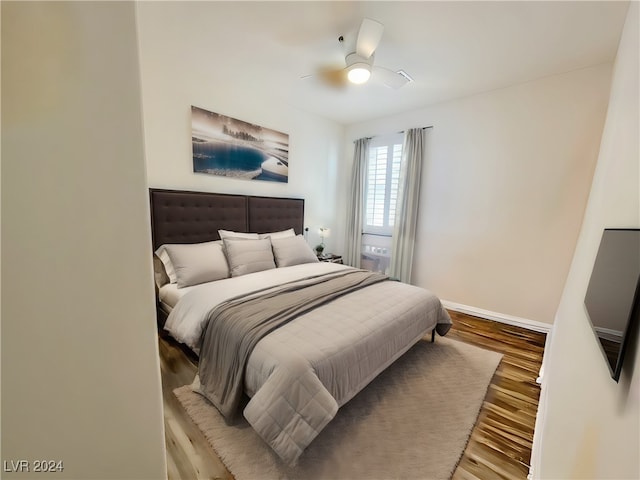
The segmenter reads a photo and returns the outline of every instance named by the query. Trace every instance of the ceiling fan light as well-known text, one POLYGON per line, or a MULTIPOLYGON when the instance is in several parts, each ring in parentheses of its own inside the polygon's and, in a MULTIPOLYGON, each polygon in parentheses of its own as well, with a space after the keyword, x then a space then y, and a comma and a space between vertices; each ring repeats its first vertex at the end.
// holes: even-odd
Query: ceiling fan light
POLYGON ((367 82, 371 74, 369 65, 363 63, 359 63, 352 66, 349 70, 347 75, 350 82, 356 84, 362 84, 367 82))

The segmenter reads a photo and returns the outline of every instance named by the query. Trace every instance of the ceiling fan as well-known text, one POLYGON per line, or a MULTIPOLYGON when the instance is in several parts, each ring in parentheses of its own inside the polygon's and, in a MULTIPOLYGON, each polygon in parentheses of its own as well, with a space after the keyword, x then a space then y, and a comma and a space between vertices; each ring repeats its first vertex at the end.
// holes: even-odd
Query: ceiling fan
MULTIPOLYGON (((359 29, 355 46, 355 51, 349 51, 345 57, 346 67, 337 69, 333 68, 321 69, 318 74, 324 82, 334 86, 343 86, 349 83, 358 84, 365 84, 372 75, 390 88, 397 89, 414 80, 404 70, 394 71, 387 68, 374 65, 375 51, 379 44, 384 30, 384 24, 369 18, 364 18, 359 29)), ((338 41, 344 46, 344 36, 339 36, 338 41)))

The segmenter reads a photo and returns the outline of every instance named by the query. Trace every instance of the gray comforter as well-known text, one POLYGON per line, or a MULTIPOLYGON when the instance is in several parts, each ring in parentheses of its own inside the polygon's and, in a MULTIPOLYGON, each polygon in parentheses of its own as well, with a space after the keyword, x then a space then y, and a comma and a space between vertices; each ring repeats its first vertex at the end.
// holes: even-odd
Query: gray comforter
POLYGON ((270 332, 309 311, 332 300, 372 284, 384 281, 388 278, 382 274, 350 269, 336 274, 317 276, 288 283, 276 289, 272 288, 251 297, 241 296, 220 304, 210 313, 208 322, 200 351, 207 353, 200 356, 199 366, 200 390, 216 407, 229 423, 235 419, 244 389, 244 374, 248 359, 256 344, 270 332))
MULTIPOLYGON (((270 288, 212 306, 207 319, 211 327, 205 334, 200 355, 201 385, 195 384, 228 418, 235 413, 242 385, 251 399, 242 413, 255 430, 285 462, 292 464, 335 415, 339 407, 346 403, 381 372, 433 328, 442 336, 448 331, 451 321, 437 297, 424 289, 392 281, 381 281, 383 277, 352 273, 360 271, 340 266, 321 264, 315 267, 325 272, 315 279, 305 277, 302 283, 309 284, 310 289, 299 289, 300 281, 288 282, 282 287, 270 288), (257 330, 247 336, 233 340, 230 325, 241 324, 240 330, 257 330), (280 313, 276 307, 278 303, 287 305, 293 316, 280 313), (324 276, 338 279, 334 290, 323 280, 324 276), (257 320, 262 309, 266 312, 267 321, 257 320), (231 364, 231 370, 216 368, 224 363, 231 364), (226 321, 219 321, 216 317, 220 313, 228 316, 226 321), (256 314, 255 318, 246 322, 242 318, 256 314), (286 324, 272 331, 274 324, 286 324), (243 311, 242 302, 250 309, 243 311), (297 292, 285 299, 290 292, 297 292)), ((186 296, 179 312, 193 309, 186 296)), ((204 297, 201 292, 191 297, 204 297)))

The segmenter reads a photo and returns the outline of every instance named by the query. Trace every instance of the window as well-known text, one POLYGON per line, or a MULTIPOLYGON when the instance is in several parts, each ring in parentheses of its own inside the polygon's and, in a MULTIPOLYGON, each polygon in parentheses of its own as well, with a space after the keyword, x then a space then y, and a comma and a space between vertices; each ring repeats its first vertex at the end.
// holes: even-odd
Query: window
POLYGON ((369 150, 369 157, 367 173, 367 183, 365 193, 365 210, 363 232, 367 233, 391 236, 394 224, 402 155, 402 134, 371 139, 369 150))
POLYGON ((372 138, 369 148, 365 194, 364 214, 363 225, 361 267, 369 270, 387 272, 389 268, 392 238, 398 194, 399 181, 402 159, 403 134, 372 138))

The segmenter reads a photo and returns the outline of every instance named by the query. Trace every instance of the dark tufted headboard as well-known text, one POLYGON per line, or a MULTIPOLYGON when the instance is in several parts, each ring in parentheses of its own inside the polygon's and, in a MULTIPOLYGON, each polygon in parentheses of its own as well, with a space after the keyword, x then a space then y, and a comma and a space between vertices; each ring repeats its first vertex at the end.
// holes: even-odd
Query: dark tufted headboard
POLYGON ((247 196, 172 190, 150 189, 150 204, 153 250, 157 249, 161 244, 196 243, 220 239, 217 230, 221 229, 242 232, 266 233, 293 228, 297 234, 303 233, 304 219, 304 199, 247 196))

